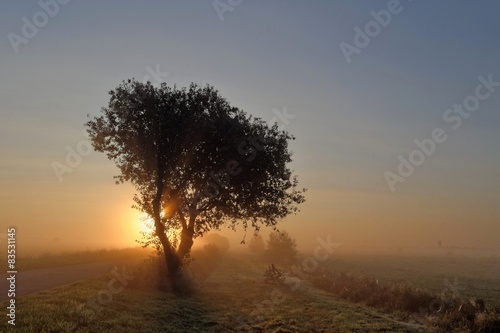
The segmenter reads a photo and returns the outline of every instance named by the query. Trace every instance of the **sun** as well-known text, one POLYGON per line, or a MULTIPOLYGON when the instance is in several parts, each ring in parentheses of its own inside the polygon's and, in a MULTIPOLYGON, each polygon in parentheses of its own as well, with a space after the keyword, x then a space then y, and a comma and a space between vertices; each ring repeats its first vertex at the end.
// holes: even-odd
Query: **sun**
POLYGON ((126 225, 127 223, 127 228, 130 235, 137 239, 137 237, 141 237, 141 232, 149 232, 152 230, 147 226, 149 225, 153 226, 154 224, 152 219, 147 217, 147 215, 139 211, 135 210, 130 210, 124 216, 123 220, 126 225))
MULTIPOLYGON (((134 244, 140 243, 142 240, 147 239, 152 240, 155 242, 159 240, 153 235, 155 229, 154 226, 154 219, 143 212, 136 211, 131 214, 127 215, 127 221, 129 221, 131 228, 129 228, 130 235, 134 240, 134 244), (146 235, 146 238, 142 237, 146 235)), ((181 229, 170 225, 167 222, 166 229, 167 229, 166 234, 169 240, 175 248, 180 240, 181 229)), ((165 217, 165 212, 161 212, 162 217, 165 217)))
POLYGON ((154 222, 152 218, 147 216, 144 214, 142 214, 137 220, 138 228, 140 232, 150 232, 153 230, 154 222))
MULTIPOLYGON (((139 218, 137 219, 138 231, 141 232, 151 233, 154 229, 154 220, 150 217, 145 214, 141 214, 139 218)), ((171 240, 172 240, 180 235, 180 230, 179 230, 175 228, 167 228, 167 237, 171 240)))

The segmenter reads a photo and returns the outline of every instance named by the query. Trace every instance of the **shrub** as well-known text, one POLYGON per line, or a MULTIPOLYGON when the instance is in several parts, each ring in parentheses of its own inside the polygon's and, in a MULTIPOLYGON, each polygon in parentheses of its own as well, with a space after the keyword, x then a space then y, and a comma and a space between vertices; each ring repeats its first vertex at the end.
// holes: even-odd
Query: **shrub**
POLYGON ((210 264, 216 264, 220 259, 221 255, 221 251, 219 247, 217 245, 213 244, 207 244, 205 245, 204 245, 202 250, 198 255, 197 260, 202 260, 207 263, 210 264))
POLYGON ((216 245, 212 244, 205 244, 201 250, 193 251, 192 256, 193 259, 191 263, 190 267, 192 271, 200 281, 202 281, 209 277, 212 272, 213 272, 220 262, 221 255, 221 251, 216 245))
POLYGON ((500 310, 498 309, 488 314, 483 312, 476 314, 475 321, 475 325, 477 332, 487 333, 491 333, 500 332, 500 310))
POLYGON ((230 247, 230 244, 228 238, 223 236, 216 233, 213 233, 203 236, 201 240, 206 244, 204 245, 212 244, 219 248, 220 253, 224 253, 228 251, 230 247))
POLYGON ((500 332, 500 309, 487 310, 483 300, 479 299, 471 300, 457 299, 452 302, 443 299, 439 296, 427 291, 416 288, 410 284, 406 283, 387 285, 380 283, 374 277, 355 277, 351 274, 334 272, 331 268, 319 267, 315 274, 311 276, 312 283, 318 287, 333 293, 349 301, 363 303, 367 305, 396 312, 403 312, 409 314, 426 314, 431 324, 435 327, 446 332, 464 332, 487 333, 500 332), (429 307, 436 303, 440 308, 428 313, 429 307))
POLYGON ((130 282, 130 286, 135 289, 158 290, 163 290, 165 291, 169 289, 170 283, 169 279, 167 274, 168 272, 165 261, 161 256, 154 255, 149 258, 142 263, 135 272, 136 278, 130 282))
POLYGON ((270 264, 267 268, 264 274, 264 282, 270 284, 280 284, 280 285, 284 284, 285 278, 285 273, 274 265, 275 264, 270 264))
POLYGON ((259 255, 263 254, 265 251, 265 243, 263 239, 260 235, 256 235, 252 237, 249 242, 248 245, 249 250, 253 253, 259 255))
POLYGON ((298 251, 296 249, 296 240, 290 236, 286 231, 279 232, 274 230, 269 236, 265 253, 266 257, 272 262, 274 262, 285 267, 290 267, 296 260, 298 255, 298 251))
POLYGON ((311 278, 312 283, 322 289, 329 291, 353 302, 362 302, 367 305, 385 309, 410 313, 417 313, 423 308, 427 309, 429 305, 437 297, 430 293, 421 290, 414 287, 410 284, 405 283, 395 284, 390 286, 381 283, 373 277, 356 277, 351 274, 345 273, 336 273, 330 268, 320 267, 317 271, 311 278))

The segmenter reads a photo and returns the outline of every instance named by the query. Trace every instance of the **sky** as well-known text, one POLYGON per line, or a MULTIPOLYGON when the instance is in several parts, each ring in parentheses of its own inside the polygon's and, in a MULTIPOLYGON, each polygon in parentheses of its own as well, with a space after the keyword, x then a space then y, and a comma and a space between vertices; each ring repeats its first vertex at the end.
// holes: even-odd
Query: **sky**
MULTIPOLYGON (((297 138, 290 144, 294 154, 291 166, 308 192, 300 213, 282 220, 278 226, 298 238, 302 247, 313 249, 318 237, 329 236, 343 246, 434 247, 440 240, 444 246, 497 248, 500 231, 500 83, 499 2, 491 0, 478 3, 461 1, 420 2, 408 0, 374 1, 262 1, 236 0, 196 1, 107 1, 4 1, 0 6, 0 117, 0 204, 1 214, 0 233, 14 225, 21 247, 38 251, 69 246, 83 248, 131 246, 140 235, 139 213, 131 208, 134 189, 130 184, 115 185, 113 178, 119 171, 103 154, 89 151, 83 124, 107 105, 110 91, 126 78, 186 86, 192 82, 212 85, 233 105, 271 123, 275 121, 297 138), (64 166, 64 173, 54 171, 54 165, 64 166)), ((223 233, 239 241, 245 233, 240 229, 223 233)))

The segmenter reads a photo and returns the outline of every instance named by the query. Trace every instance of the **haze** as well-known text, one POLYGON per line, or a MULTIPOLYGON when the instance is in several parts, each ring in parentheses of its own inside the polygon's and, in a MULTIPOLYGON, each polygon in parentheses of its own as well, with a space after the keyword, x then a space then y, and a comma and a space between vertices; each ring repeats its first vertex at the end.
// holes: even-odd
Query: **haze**
MULTIPOLYGON (((6 33, 22 34, 23 16, 30 17, 41 9, 37 2, 9 2, 2 4, 0 27, 5 34, 0 43, 1 154, 1 234, 10 226, 16 226, 19 252, 134 246, 141 227, 139 213, 131 208, 134 191, 130 184, 115 185, 113 178, 119 171, 104 155, 93 151, 67 162, 68 149, 75 151, 85 146, 84 123, 108 103, 108 92, 126 78, 187 86, 191 82, 214 85, 231 104, 267 121, 276 123, 295 136, 293 168, 308 191, 300 213, 281 222, 279 226, 296 238, 300 249, 312 252, 317 237, 329 235, 342 247, 356 249, 435 248, 440 240, 445 247, 498 249, 500 205, 500 87, 483 86, 477 110, 461 117, 459 128, 453 129, 458 120, 444 120, 447 110, 475 95, 482 79, 500 83, 499 3, 494 1, 429 3, 401 1, 400 10, 365 47, 347 57, 340 46, 342 42, 355 46, 355 29, 374 19, 369 11, 387 9, 387 1, 284 2, 244 1, 220 18, 211 1, 165 2, 110 1, 69 2, 16 51, 6 33), (398 175, 399 155, 406 159, 418 147, 415 141, 429 139, 440 127, 448 138, 433 149, 407 178, 390 186, 386 172, 398 175), (54 163, 64 164, 72 171, 57 175, 54 163)), ((245 232, 240 228, 235 231, 221 231, 237 248, 245 232)))

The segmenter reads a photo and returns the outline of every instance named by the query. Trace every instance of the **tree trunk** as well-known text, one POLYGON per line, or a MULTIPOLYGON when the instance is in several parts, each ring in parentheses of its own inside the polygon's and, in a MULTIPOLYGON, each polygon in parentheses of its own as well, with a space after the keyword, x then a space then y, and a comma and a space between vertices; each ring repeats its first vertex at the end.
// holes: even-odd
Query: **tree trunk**
POLYGON ((191 251, 192 246, 194 242, 193 239, 194 231, 188 227, 187 229, 183 229, 181 232, 181 239, 178 250, 177 251, 177 255, 180 261, 182 261, 185 256, 191 251))
POLYGON ((160 241, 162 245, 167 268, 169 277, 172 281, 176 277, 180 267, 180 263, 174 249, 171 244, 165 232, 164 227, 161 221, 160 211, 160 207, 161 191, 158 191, 157 197, 153 204, 155 226, 155 230, 156 234, 160 241))
POLYGON ((163 231, 160 232, 156 231, 162 245, 165 259, 168 272, 168 276, 172 279, 175 279, 181 265, 180 261, 170 243, 166 235, 163 231))
POLYGON ((187 226, 184 222, 181 234, 181 238, 178 250, 173 247, 166 234, 164 229, 165 229, 161 219, 160 212, 161 192, 158 191, 156 199, 153 204, 153 210, 155 222, 155 231, 162 245, 168 272, 168 283, 170 284, 170 288, 175 292, 179 291, 184 292, 186 288, 186 285, 184 280, 180 273, 183 258, 189 253, 193 244, 194 226, 194 221, 196 217, 192 215, 187 226))
POLYGON ((187 224, 182 216, 183 224, 183 228, 181 232, 181 239, 177 253, 178 257, 182 261, 183 258, 190 252, 193 245, 194 226, 197 214, 190 214, 189 221, 187 224))

